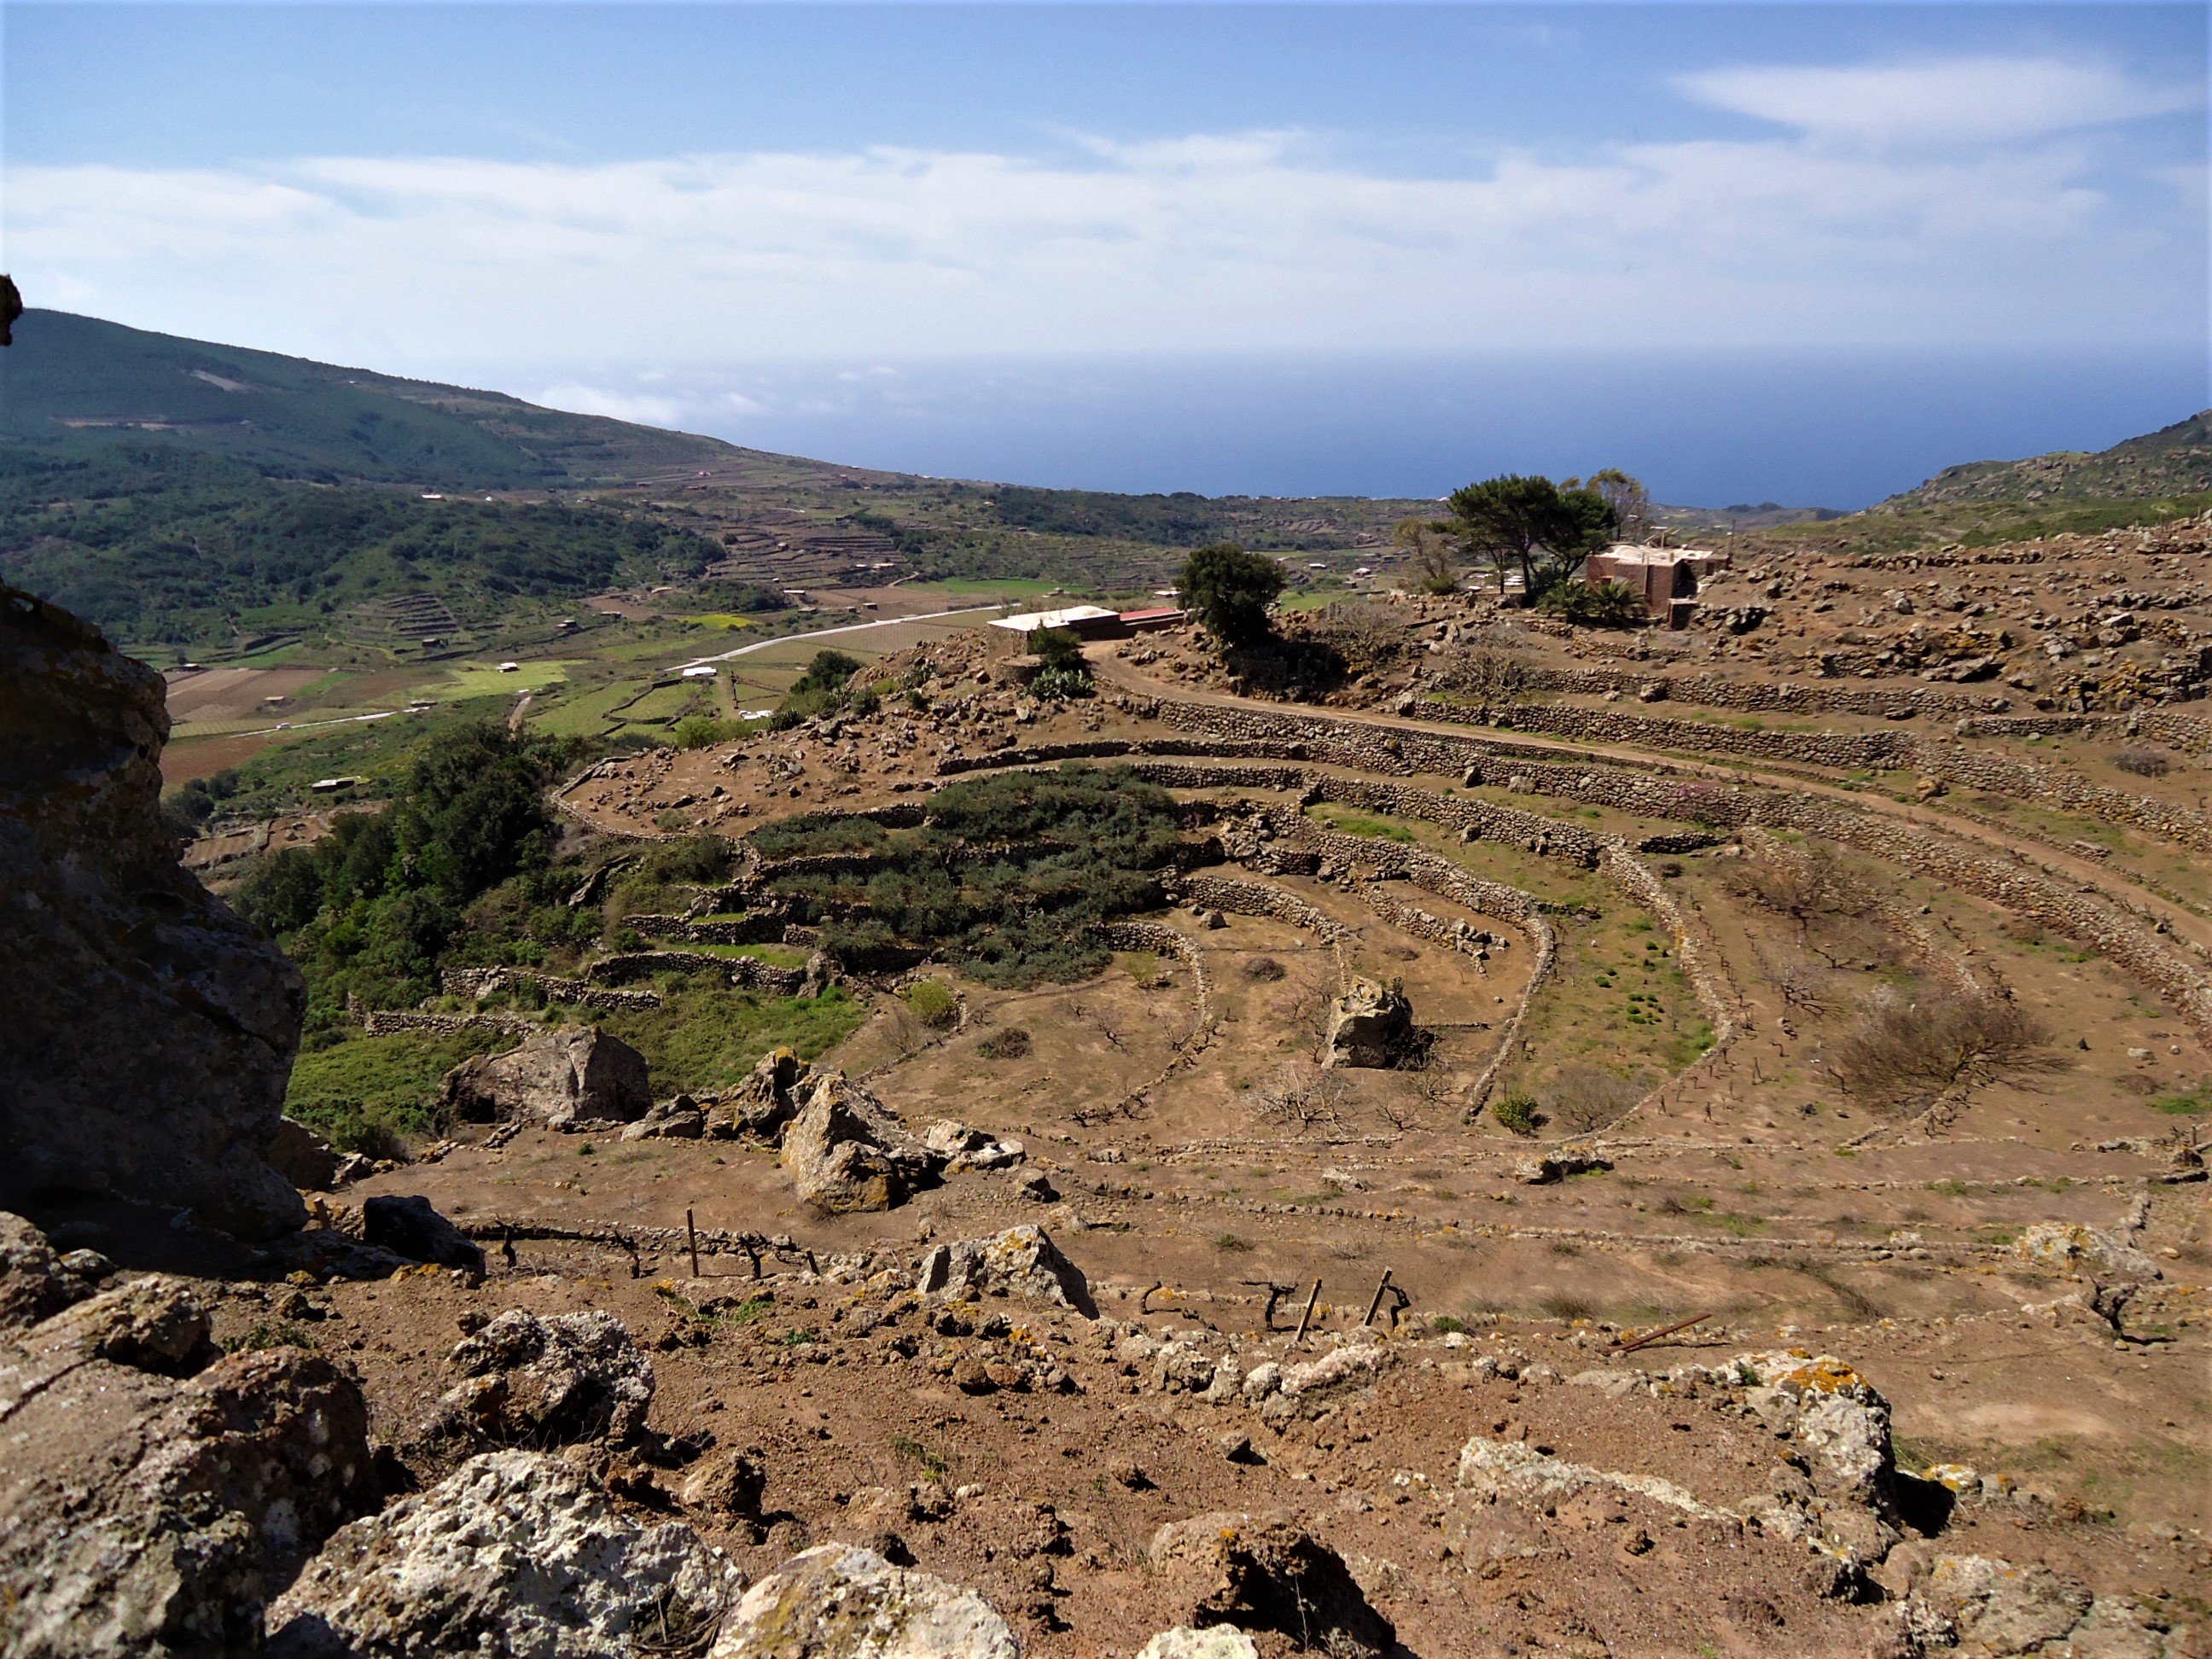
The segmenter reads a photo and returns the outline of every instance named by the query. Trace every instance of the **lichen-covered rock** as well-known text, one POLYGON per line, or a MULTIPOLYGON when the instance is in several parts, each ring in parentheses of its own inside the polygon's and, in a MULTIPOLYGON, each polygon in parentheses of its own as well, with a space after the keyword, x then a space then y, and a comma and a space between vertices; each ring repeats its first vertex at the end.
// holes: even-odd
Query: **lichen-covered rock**
POLYGON ((1583 1491, 1602 1488, 1644 1498, 1700 1520, 1730 1523, 1735 1518, 1672 1483, 1652 1477, 1599 1469, 1563 1460, 1518 1441, 1498 1440, 1480 1436, 1470 1438, 1462 1448, 1456 1472, 1457 1487, 1486 1498, 1509 1500, 1524 1504, 1553 1504, 1583 1491))
POLYGON ((2082 1268, 2128 1279, 2148 1280, 2162 1278, 2161 1271, 2151 1259, 2121 1235, 2075 1223, 2038 1223, 2025 1230, 2013 1247, 2021 1260, 2033 1266, 2069 1270, 2082 1268))
POLYGON ((1956 1646, 1962 1655, 2008 1656, 2040 1651, 2045 1644, 2061 1644, 2090 1613, 2094 1599, 2087 1589, 2039 1565, 2020 1567, 1996 1557, 1941 1557, 1911 1595, 1906 1614, 1923 1642, 1956 1646))
POLYGON ((1151 1567, 1169 1585, 1176 1609, 1193 1625, 1230 1623, 1242 1629, 1279 1632, 1302 1647, 1334 1653, 1388 1653, 1396 1643, 1394 1626, 1370 1606, 1343 1560, 1285 1512, 1264 1516, 1218 1511, 1164 1525, 1152 1536, 1148 1553, 1151 1567))
POLYGON ((1259 1650, 1250 1636, 1228 1625, 1217 1625, 1201 1631, 1182 1626, 1156 1634, 1139 1650, 1136 1659, 1259 1659, 1259 1650))
POLYGON ((369 1197, 362 1205, 362 1236, 365 1243, 409 1260, 482 1273, 486 1267, 483 1249, 435 1210, 426 1196, 385 1194, 369 1197))
POLYGON ((987 1238, 959 1241, 937 1246, 924 1257, 916 1287, 923 1293, 950 1298, 970 1291, 980 1296, 1002 1296, 1067 1307, 1089 1317, 1096 1317, 1096 1310, 1085 1273, 1059 1249, 1044 1230, 1033 1224, 1023 1224, 987 1238))
POLYGON ((159 812, 159 756, 168 732, 162 677, 112 649, 95 630, 58 608, 0 586, 0 960, 13 964, 7 1018, 0 1020, 0 1206, 45 1188, 116 1193, 191 1210, 205 1223, 258 1239, 299 1227, 306 1216, 299 1194, 266 1161, 305 1012, 305 988, 298 969, 185 872, 159 812))
POLYGON ((1285 1368, 1281 1374, 1279 1387, 1281 1393, 1294 1396, 1310 1392, 1318 1392, 1351 1382, 1370 1382, 1376 1373, 1390 1362, 1390 1353, 1376 1343, 1339 1347, 1311 1361, 1285 1368))
POLYGON ((935 1170, 936 1161, 891 1112, 866 1088, 833 1070, 817 1077, 804 1108, 783 1130, 781 1162, 791 1173, 800 1197, 823 1212, 836 1213, 887 1210, 900 1203, 935 1170))
POLYGON ((100 1279, 112 1270, 112 1264, 89 1252, 57 1253, 40 1229, 19 1216, 0 1211, 0 1333, 32 1325, 93 1294, 100 1279))
POLYGON ((631 1121, 644 1116, 653 1107, 648 1067, 643 1055, 626 1043, 590 1025, 572 1025, 532 1035, 518 1048, 501 1055, 474 1057, 453 1068, 441 1083, 441 1101, 465 1121, 521 1120, 556 1127, 586 1121, 631 1121))
POLYGON ((652 1365, 620 1320, 603 1312, 589 1311, 542 1317, 518 1309, 502 1314, 453 1348, 448 1362, 467 1379, 445 1396, 448 1423, 489 1443, 544 1448, 597 1440, 629 1441, 642 1432, 656 1384, 652 1365))
POLYGON ((710 1659, 1019 1659, 1020 1647, 1005 1620, 980 1594, 924 1573, 896 1566, 872 1550, 832 1543, 809 1550, 792 1559, 747 1591, 711 1651, 710 1659))
POLYGON ((79 1656, 224 1656, 255 1650, 263 1632, 263 1607, 335 1528, 374 1507, 378 1494, 367 1437, 367 1407, 357 1382, 320 1357, 291 1349, 237 1354, 183 1382, 100 1357, 76 1340, 58 1346, 51 1332, 45 1352, 27 1358, 0 1349, 0 1377, 27 1364, 43 1368, 40 1387, 26 1394, 0 1381, 0 1407, 10 1439, 0 1465, 0 1649, 15 1659, 79 1659, 79 1656))
POLYGON ((1019 1139, 997 1139, 983 1131, 948 1120, 933 1124, 924 1138, 927 1149, 943 1161, 943 1174, 951 1175, 1009 1168, 1022 1163, 1026 1149, 1019 1139))
POLYGON ((811 1067, 789 1047, 780 1047, 763 1056, 747 1079, 722 1093, 708 1116, 708 1133, 719 1138, 740 1137, 772 1146, 777 1144, 787 1124, 798 1111, 802 1096, 807 1091, 811 1067))
POLYGON ((1328 1066, 1384 1069, 1395 1065, 1413 1046, 1413 1005, 1396 982, 1387 988, 1374 981, 1359 976, 1333 1005, 1328 1034, 1328 1066))
POLYGON ((1858 1565, 1879 1560, 1899 1539, 1896 1474, 1887 1401, 1849 1364, 1832 1356, 1776 1350, 1737 1356, 1735 1374, 1750 1382, 1745 1403, 1775 1434, 1802 1448, 1805 1474, 1793 1480, 1784 1474, 1771 1492, 1753 1498, 1747 1510, 1772 1535, 1802 1539, 1828 1554, 1858 1565))
POLYGON ((270 1651, 284 1659, 408 1659, 465 1654, 514 1656, 515 1659, 627 1659, 641 1651, 689 1652, 724 1617, 744 1586, 736 1567, 681 1523, 642 1528, 619 1514, 586 1473, 552 1455, 508 1449, 476 1456, 439 1486, 341 1529, 270 1610, 270 1651))
POLYGON ((193 1288, 184 1280, 149 1274, 70 1306, 21 1334, 18 1340, 24 1352, 37 1356, 80 1355, 161 1375, 185 1377, 203 1369, 216 1358, 209 1316, 193 1288))

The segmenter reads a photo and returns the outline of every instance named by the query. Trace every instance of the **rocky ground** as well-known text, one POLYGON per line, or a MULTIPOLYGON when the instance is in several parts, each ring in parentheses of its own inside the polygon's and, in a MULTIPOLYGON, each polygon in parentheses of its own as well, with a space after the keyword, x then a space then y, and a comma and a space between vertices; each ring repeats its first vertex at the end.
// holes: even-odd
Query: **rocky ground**
MULTIPOLYGON (((478 1121, 404 1164, 294 1170, 314 1206, 308 1231, 243 1244, 120 1194, 40 1202, 0 1240, 3 1641, 14 1651, 415 1653, 1014 1654, 2212 1654, 2209 1213, 2197 1115, 2212 1073, 2212 897, 2198 694, 2203 526, 1897 561, 1739 564, 1686 632, 1569 629, 1476 599, 1381 601, 1306 625, 1353 659, 1350 683, 1315 705, 1258 696, 1188 633, 1091 647, 1098 696, 1039 702, 982 630, 883 662, 881 708, 717 748, 602 763, 561 796, 580 833, 731 836, 794 812, 871 811, 896 826, 951 778, 1088 754, 1170 788, 1204 856, 1090 981, 995 990, 939 968, 845 982, 869 1018, 811 1067, 787 1056, 722 1092, 666 1100, 556 998, 541 1038, 453 1083, 478 1121), (1876 1105, 1849 1078, 1870 1018, 1928 997, 2014 1010, 2036 1027, 2035 1063, 1966 1070, 1912 1112, 1876 1105), (942 982, 954 1012, 924 1020, 914 975, 942 982), (1399 995, 1424 1063, 1403 1061, 1399 995)), ((678 916, 629 919, 662 951, 712 941, 718 915, 769 914, 770 860, 678 916)), ((573 995, 652 979, 581 965, 573 995)))

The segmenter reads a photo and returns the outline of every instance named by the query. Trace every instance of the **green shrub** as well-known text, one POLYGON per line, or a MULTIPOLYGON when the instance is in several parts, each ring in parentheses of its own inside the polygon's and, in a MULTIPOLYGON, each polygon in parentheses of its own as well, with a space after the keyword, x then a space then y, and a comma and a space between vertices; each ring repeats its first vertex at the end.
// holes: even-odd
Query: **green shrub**
MULTIPOLYGON (((1109 955, 1096 937, 1099 922, 1157 907, 1161 901, 1158 872, 1170 862, 1180 838, 1173 799, 1124 768, 1097 769, 1073 765, 1053 772, 1011 774, 957 782, 935 794, 925 829, 886 848, 865 880, 850 874, 799 870, 776 878, 773 884, 804 920, 821 924, 823 948, 853 971, 885 971, 933 953, 986 985, 1012 987, 1084 978, 1104 967, 1109 955)), ((771 826, 754 834, 757 847, 778 844, 771 826)))
POLYGON ((1571 580, 1559 583, 1545 594, 1541 606, 1571 623, 1609 627, 1631 626, 1645 619, 1648 614, 1643 597, 1632 585, 1616 580, 1591 583, 1571 580))
POLYGON ((1504 1097, 1493 1104, 1492 1114, 1497 1121, 1512 1133, 1522 1136, 1533 1135, 1542 1121, 1537 1101, 1533 1095, 1516 1092, 1504 1097))
POLYGON ((2212 1089, 2201 1089, 2193 1092, 2162 1097, 2151 1103, 2154 1109, 2165 1114, 2181 1115, 2195 1115, 2212 1112, 2212 1089))
POLYGON ((923 1025, 933 1030, 946 1029, 958 1023, 959 1004, 957 996, 943 981, 926 977, 914 981, 899 992, 902 998, 923 1025))
POLYGON ((866 850, 883 845, 888 837, 882 827, 868 818, 826 814, 812 814, 775 821, 753 831, 748 839, 764 857, 781 858, 821 853, 866 850))

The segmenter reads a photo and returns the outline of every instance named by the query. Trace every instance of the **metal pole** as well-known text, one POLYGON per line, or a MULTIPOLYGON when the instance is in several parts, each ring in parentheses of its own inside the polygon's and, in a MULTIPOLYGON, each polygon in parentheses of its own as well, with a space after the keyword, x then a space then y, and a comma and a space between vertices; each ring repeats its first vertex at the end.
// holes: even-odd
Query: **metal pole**
POLYGON ((686 1208, 686 1225, 692 1279, 701 1277, 696 1235, 692 1210, 686 1208))

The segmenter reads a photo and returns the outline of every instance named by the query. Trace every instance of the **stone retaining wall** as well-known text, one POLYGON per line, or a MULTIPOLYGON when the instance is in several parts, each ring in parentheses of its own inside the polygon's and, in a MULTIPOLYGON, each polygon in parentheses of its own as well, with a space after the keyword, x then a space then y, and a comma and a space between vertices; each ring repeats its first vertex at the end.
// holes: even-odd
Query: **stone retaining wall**
POLYGON ((1897 712, 1954 716, 2002 712, 2008 701, 2002 696, 1978 696, 1913 687, 1872 690, 1735 679, 1718 675, 1683 676, 1593 668, 1529 667, 1522 672, 1522 684, 1532 690, 1576 695, 1601 695, 1610 690, 1650 701, 1673 701, 1699 706, 1743 709, 1747 712, 1835 713, 1886 718, 1897 712))
POLYGON ((646 938, 692 943, 737 945, 781 942, 787 923, 784 915, 774 909, 750 914, 736 920, 693 921, 679 916, 655 914, 637 914, 623 918, 623 922, 646 938))
POLYGON ((678 951, 623 953, 596 961, 587 969, 587 978, 595 985, 617 985, 669 971, 682 973, 720 972, 732 987, 766 990, 776 995, 795 995, 807 980, 804 969, 772 965, 750 957, 727 957, 710 953, 678 951))
POLYGON ((412 1031, 426 1031, 440 1035, 451 1035, 473 1029, 493 1030, 509 1036, 526 1036, 543 1029, 537 1023, 517 1016, 493 1013, 459 1015, 408 1011, 369 1011, 362 1017, 364 1035, 373 1037, 412 1031))
MULTIPOLYGON (((1956 741, 1902 732, 1824 734, 1765 732, 1566 706, 1498 711, 1499 725, 1663 750, 1728 753, 1754 758, 1841 769, 1908 769, 1918 775, 2130 824, 2196 851, 2212 851, 2212 821, 2200 812, 2148 796, 2088 782, 2069 770, 1969 750, 1956 741)), ((1480 712, 1458 705, 1424 702, 1413 711, 1418 718, 1458 723, 1480 712)))

